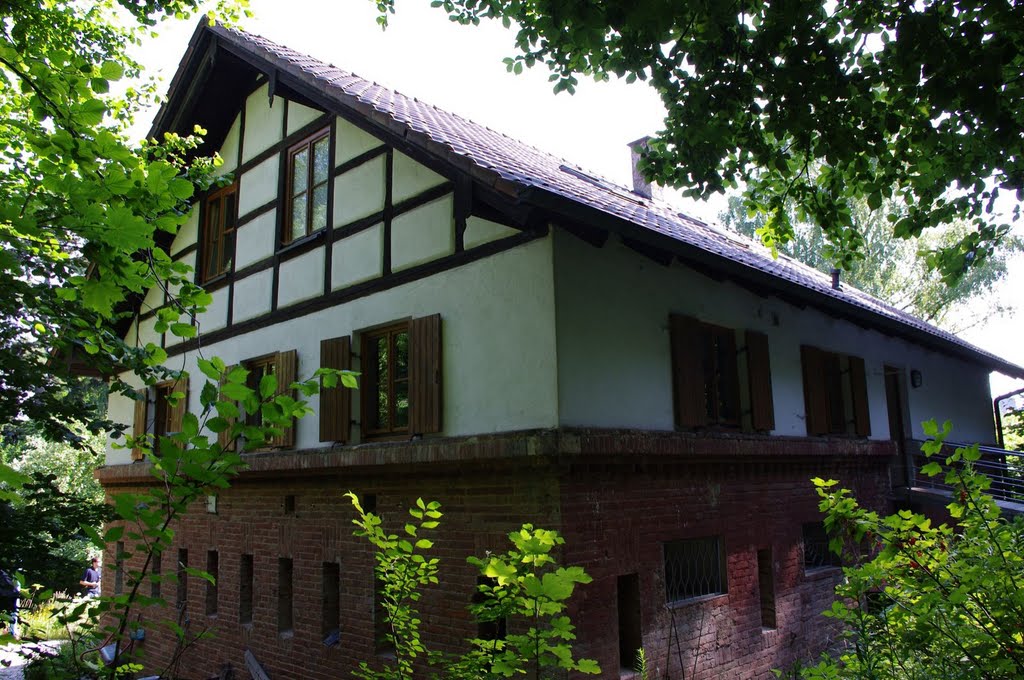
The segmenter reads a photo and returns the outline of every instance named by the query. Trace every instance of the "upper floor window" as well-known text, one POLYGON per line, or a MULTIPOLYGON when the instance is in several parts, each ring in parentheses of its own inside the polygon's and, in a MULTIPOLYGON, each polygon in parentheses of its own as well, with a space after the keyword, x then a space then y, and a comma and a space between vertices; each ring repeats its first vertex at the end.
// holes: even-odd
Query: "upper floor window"
POLYGON ((441 320, 439 314, 427 317, 418 318, 361 333, 361 422, 363 436, 368 437, 427 434, 441 431, 441 320))
POLYGON ((237 223, 237 182, 214 191, 208 196, 205 203, 201 234, 201 250, 200 280, 204 283, 225 273, 230 270, 235 248, 235 234, 237 223))
MULTIPOLYGON (((293 395, 292 384, 296 380, 297 370, 297 350, 288 350, 246 360, 240 364, 249 372, 246 378, 246 385, 259 394, 260 383, 264 376, 274 375, 277 384, 276 395, 293 395)), ((279 433, 262 442, 245 441, 246 449, 291 448, 295 446, 295 424, 293 419, 290 427, 281 428, 279 433)), ((226 450, 238 450, 237 442, 231 437, 231 426, 236 422, 234 417, 226 417, 229 427, 218 434, 218 443, 226 450)), ((238 403, 237 407, 244 424, 251 426, 262 426, 264 421, 262 410, 247 413, 243 403, 238 403)))
POLYGON ((737 429, 744 427, 759 431, 769 431, 775 427, 767 338, 764 334, 748 331, 742 336, 744 346, 737 349, 737 332, 731 329, 700 322, 693 318, 680 315, 670 315, 670 330, 676 426, 681 428, 720 427, 737 429), (741 354, 746 356, 745 365, 748 380, 746 402, 740 388, 741 354))
POLYGON ((852 435, 865 437, 871 434, 868 407, 865 362, 859 357, 822 350, 811 346, 802 346, 801 350, 806 416, 807 434, 812 436, 821 435, 852 435))
POLYGON ((287 244, 326 227, 327 223, 328 183, 330 175, 330 131, 328 127, 301 141, 289 149, 288 158, 288 183, 286 207, 286 226, 283 242, 287 244))

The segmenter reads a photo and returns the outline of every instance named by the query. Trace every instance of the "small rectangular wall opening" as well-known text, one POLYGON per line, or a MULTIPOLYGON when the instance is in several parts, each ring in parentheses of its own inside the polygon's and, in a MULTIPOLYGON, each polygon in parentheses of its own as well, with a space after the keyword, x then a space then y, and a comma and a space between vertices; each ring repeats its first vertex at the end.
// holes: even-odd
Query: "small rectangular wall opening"
POLYGON ((188 574, 186 570, 188 566, 188 550, 183 548, 178 550, 177 565, 177 582, 176 605, 179 609, 187 603, 188 591, 188 574))
POLYGON ((212 582, 206 580, 205 612, 207 616, 216 616, 218 609, 219 558, 219 553, 215 550, 209 550, 207 554, 207 560, 206 571, 212 578, 212 582))
POLYGON ((117 541, 115 545, 115 569, 114 592, 115 595, 123 593, 124 588, 124 561, 125 545, 123 541, 117 541))
MULTIPOLYGON (((477 629, 477 639, 490 641, 503 640, 507 637, 507 619, 504 617, 493 619, 487 620, 478 618, 477 629)), ((471 601, 475 606, 484 603, 488 598, 487 594, 481 591, 481 586, 491 588, 497 586, 497 579, 478 575, 474 593, 471 601)))
POLYGON ((757 550, 758 582, 759 588, 761 624, 763 628, 772 629, 777 628, 775 597, 773 561, 771 548, 757 550))
POLYGON ((322 596, 321 634, 324 644, 330 646, 337 643, 340 631, 340 565, 335 562, 323 562, 322 567, 322 596))
POLYGON ((290 634, 293 629, 293 562, 291 558, 279 558, 278 571, 278 634, 290 634))
POLYGON ((239 624, 245 625, 253 623, 254 570, 253 554, 244 554, 240 556, 239 573, 239 624))
POLYGON ((617 577, 618 636, 619 650, 619 669, 627 671, 634 668, 639 650, 642 646, 642 637, 639 583, 637 574, 633 573, 617 577))
POLYGON ((296 499, 295 495, 286 495, 284 498, 284 514, 294 514, 296 510, 296 499))
POLYGON ((155 553, 152 558, 150 578, 151 594, 152 598, 161 598, 162 561, 162 553, 155 553))

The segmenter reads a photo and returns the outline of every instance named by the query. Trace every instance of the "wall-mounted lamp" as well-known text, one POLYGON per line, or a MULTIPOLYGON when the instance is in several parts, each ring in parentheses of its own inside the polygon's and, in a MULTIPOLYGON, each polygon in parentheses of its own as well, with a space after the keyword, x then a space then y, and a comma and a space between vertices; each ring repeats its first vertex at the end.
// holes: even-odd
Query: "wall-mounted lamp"
POLYGON ((910 380, 912 388, 916 389, 921 387, 923 383, 923 379, 921 371, 916 369, 910 370, 910 380))

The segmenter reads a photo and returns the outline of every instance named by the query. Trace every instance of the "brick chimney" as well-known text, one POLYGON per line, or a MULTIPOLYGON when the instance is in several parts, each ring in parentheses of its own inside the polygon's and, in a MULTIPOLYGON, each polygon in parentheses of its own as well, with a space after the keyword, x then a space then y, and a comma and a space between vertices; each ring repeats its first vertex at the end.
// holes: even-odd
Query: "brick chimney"
POLYGON ((632 179, 633 185, 633 192, 645 198, 651 199, 653 195, 653 186, 643 175, 638 168, 638 162, 642 153, 648 146, 650 136, 645 136, 628 144, 631 152, 632 179))

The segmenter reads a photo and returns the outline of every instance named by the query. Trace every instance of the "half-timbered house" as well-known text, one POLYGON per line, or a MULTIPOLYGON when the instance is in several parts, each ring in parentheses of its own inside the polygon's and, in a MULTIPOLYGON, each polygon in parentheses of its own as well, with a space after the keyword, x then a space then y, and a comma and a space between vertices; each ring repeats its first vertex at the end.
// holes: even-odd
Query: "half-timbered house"
MULTIPOLYGON (((1024 378, 1024 370, 848 286, 651 198, 641 181, 627 189, 491 130, 249 33, 202 25, 197 29, 152 130, 188 133, 196 123, 208 129, 205 152, 219 151, 230 182, 197 199, 189 222, 167 247, 172 258, 190 264, 214 300, 196 322, 204 353, 287 382, 325 366, 361 371, 359 391, 329 390, 310 401, 315 413, 261 450, 245 454, 248 466, 231 488, 181 521, 163 572, 176 562, 215 573, 216 585, 185 577, 166 600, 187 612, 190 630, 216 633, 187 652, 188 677, 208 677, 229 663, 241 669, 248 649, 273 678, 335 678, 380 652, 371 554, 351 533, 352 510, 342 493, 355 489, 388 521, 401 522, 402 509, 418 497, 440 500, 446 515, 436 544, 446 578, 422 600, 426 643, 450 651, 477 631, 466 610, 477 579, 464 557, 504 548, 507 533, 527 520, 565 534, 564 562, 582 565, 593 578, 572 603, 578 654, 598 659, 608 678, 631 666, 641 645, 657 677, 759 677, 826 646, 830 629, 821 617, 839 572, 824 547, 811 477, 833 477, 882 510, 911 482, 902 454, 926 418, 953 419, 959 440, 994 441, 988 378, 992 370, 1024 378)), ((174 432, 184 410, 198 403, 198 380, 142 390, 141 399, 111 398, 110 414, 141 432, 174 432), (161 397, 175 387, 189 394, 187 402, 169 409, 161 397)), ((155 332, 156 311, 168 301, 154 288, 123 332, 132 342, 162 344, 173 367, 193 372, 201 342, 155 332)), ((147 462, 113 447, 99 476, 110 493, 152 483, 147 462)), ((141 646, 155 667, 173 651, 171 636, 151 628, 141 646)))

